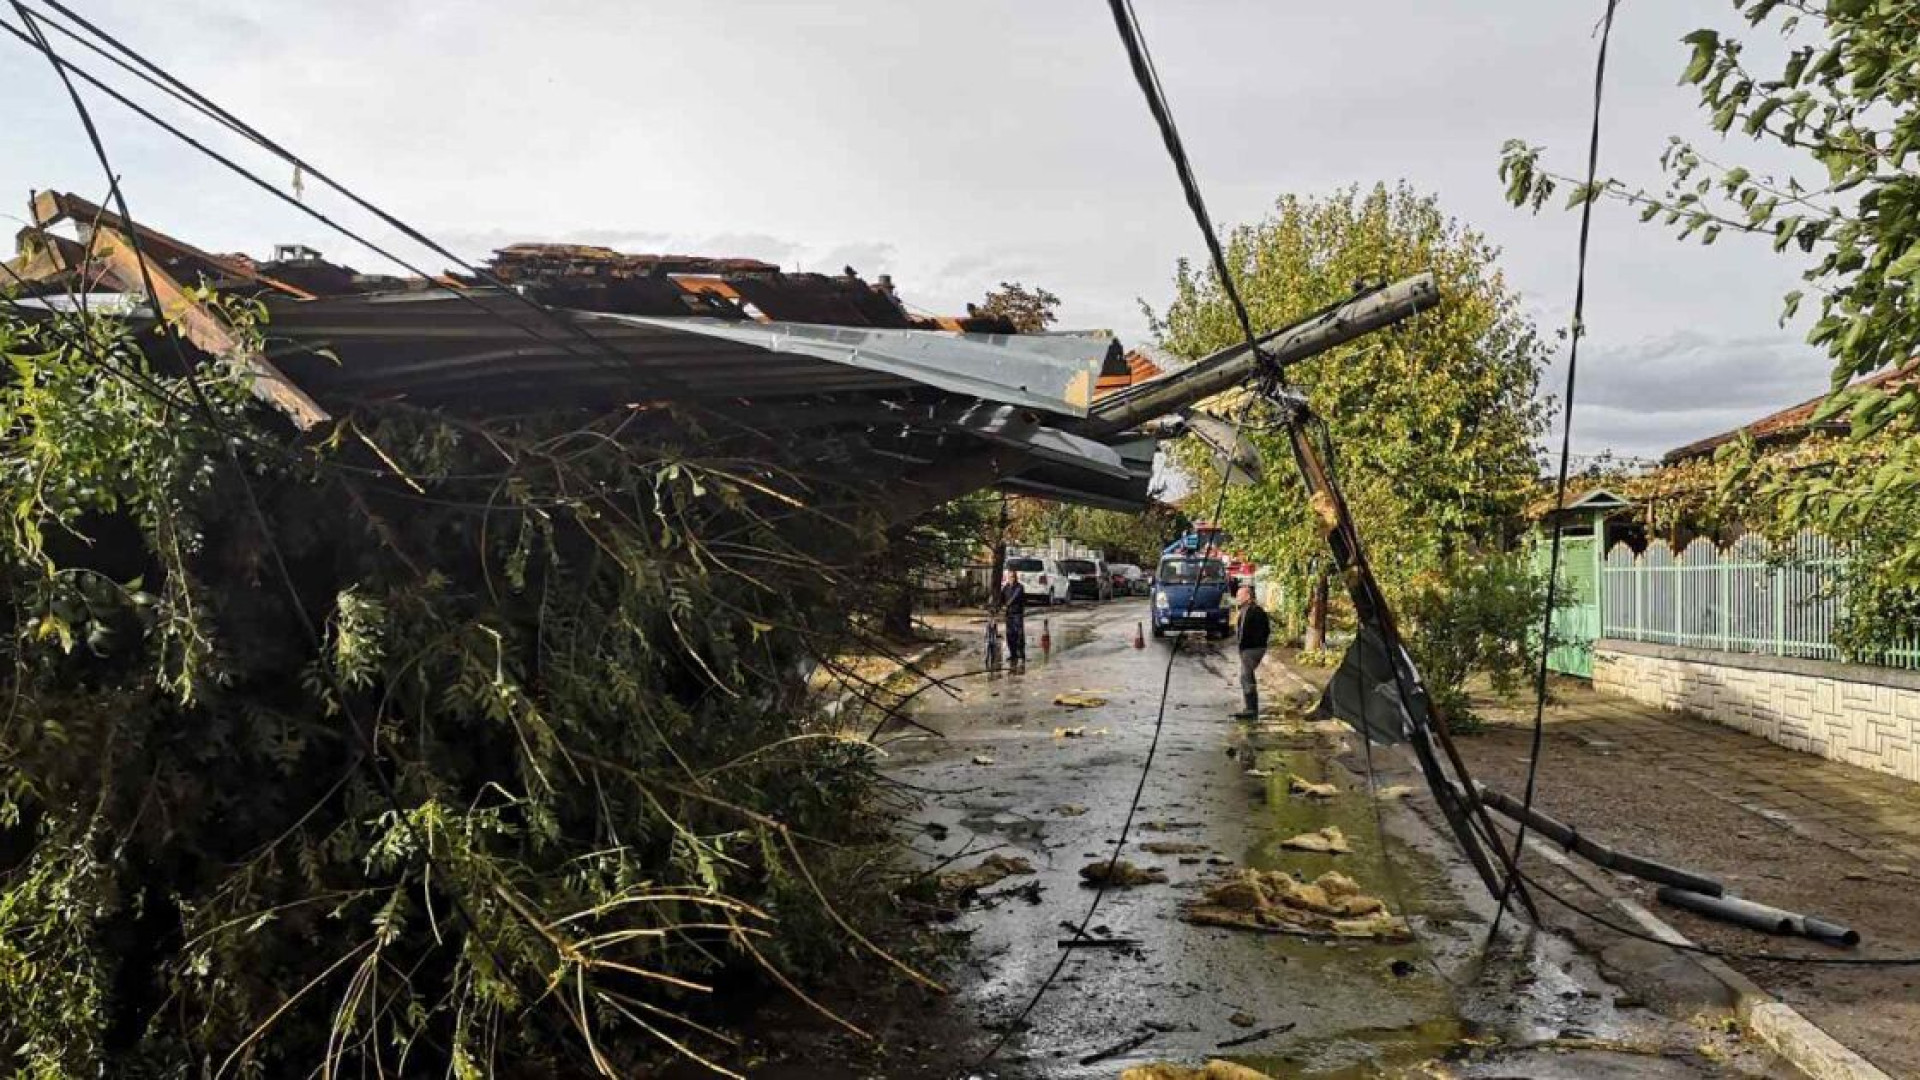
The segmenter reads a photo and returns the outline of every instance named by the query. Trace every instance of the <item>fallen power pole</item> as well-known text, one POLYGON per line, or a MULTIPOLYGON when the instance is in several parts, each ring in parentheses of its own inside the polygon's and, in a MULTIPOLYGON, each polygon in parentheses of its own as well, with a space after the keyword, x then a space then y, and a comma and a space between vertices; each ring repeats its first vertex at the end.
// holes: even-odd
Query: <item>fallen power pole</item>
POLYGON ((1267 360, 1281 369, 1320 354, 1436 306, 1441 298, 1433 273, 1424 272, 1359 295, 1339 306, 1256 338, 1265 361, 1244 343, 1213 353, 1190 366, 1100 399, 1084 422, 1062 425, 1076 434, 1093 437, 1116 434, 1242 385, 1262 370, 1267 360))
MULTIPOLYGON (((1408 741, 1432 794, 1464 854, 1495 898, 1515 894, 1537 925, 1540 919, 1529 895, 1515 878, 1511 891, 1486 851, 1489 846, 1499 855, 1507 875, 1515 874, 1510 858, 1500 844, 1484 806, 1463 794, 1475 790, 1465 764, 1453 742, 1444 717, 1432 704, 1416 665, 1405 647, 1396 620, 1366 556, 1359 532, 1331 467, 1331 445, 1317 445, 1311 433, 1317 427, 1325 437, 1325 426, 1313 416, 1304 397, 1280 388, 1271 373, 1260 391, 1285 421, 1289 440, 1308 498, 1348 592, 1362 630, 1335 676, 1336 683, 1345 674, 1359 689, 1358 700, 1330 710, 1370 741, 1408 741), (1369 705, 1377 698, 1398 724, 1375 723, 1369 705), (1447 777, 1448 765, 1461 784, 1458 789, 1447 777), (1370 659, 1377 675, 1366 672, 1370 659), (1380 685, 1371 680, 1384 674, 1380 685)), ((1332 682, 1321 706, 1326 709, 1336 697, 1332 682)))
MULTIPOLYGON (((1191 365, 1100 399, 1083 419, 1058 424, 1064 431, 1097 440, 1114 436, 1244 384, 1262 368, 1263 362, 1244 342, 1208 355, 1191 365)), ((1262 354, 1281 367, 1301 362, 1436 306, 1442 297, 1432 272, 1425 272, 1359 295, 1344 303, 1256 338, 1262 354)), ((1010 447, 951 458, 909 477, 900 496, 885 510, 890 524, 908 520, 963 494, 1015 477, 1038 463, 1032 456, 1010 447)))

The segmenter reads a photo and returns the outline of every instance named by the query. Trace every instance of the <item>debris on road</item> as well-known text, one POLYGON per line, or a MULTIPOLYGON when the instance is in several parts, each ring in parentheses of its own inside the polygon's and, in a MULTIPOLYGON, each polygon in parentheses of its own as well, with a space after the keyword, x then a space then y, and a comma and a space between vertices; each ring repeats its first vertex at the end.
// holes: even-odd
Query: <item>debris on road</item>
POLYGON ((1150 1028, 1129 1038, 1086 1055, 1079 1059, 1079 1065, 1088 1066, 1140 1047, 1152 1039, 1156 1032, 1150 1028))
POLYGON ((1317 831, 1293 836, 1281 842, 1281 847, 1292 850, 1321 853, 1344 854, 1351 850, 1342 830, 1336 825, 1329 825, 1317 831))
POLYGON ((1107 704, 1107 699, 1082 691, 1076 691, 1057 695, 1052 703, 1056 705, 1075 708, 1097 708, 1107 704))
POLYGON ((972 763, 976 765, 991 765, 995 764, 995 759, 988 755, 977 755, 972 758, 972 763))
POLYGON ((1289 774, 1289 791, 1293 794, 1313 798, 1334 798, 1341 792, 1338 786, 1331 783, 1318 783, 1307 780, 1295 774, 1289 774))
POLYGON ((1245 1035, 1222 1041, 1216 1044, 1216 1049, 1227 1049, 1257 1042, 1272 1036, 1290 1031, 1298 1025, 1294 1021, 1264 1028, 1245 1035))
POLYGON ((1151 883, 1165 883, 1168 879, 1164 870, 1157 867, 1139 867, 1127 860, 1112 861, 1101 859, 1082 867, 1078 873, 1086 883, 1095 885, 1104 884, 1114 887, 1127 887, 1151 883))
POLYGON ((1411 785, 1391 785, 1378 789, 1375 796, 1381 800, 1394 800, 1404 798, 1412 794, 1415 790, 1411 785))
POLYGON ((1257 1017, 1244 1011, 1236 1011, 1228 1017, 1228 1021, 1235 1026, 1245 1028, 1252 1027, 1257 1021, 1257 1017))
POLYGON ((1242 1065, 1222 1060, 1210 1060, 1202 1066, 1192 1067, 1166 1063, 1155 1063, 1127 1068, 1121 1075, 1121 1080, 1274 1080, 1270 1075, 1242 1065))
POLYGON ((935 877, 941 891, 956 897, 962 897, 999 882, 1009 876, 1031 875, 1036 872, 1028 859, 1022 857, 991 854, 971 869, 942 872, 935 877))
POLYGON ((1182 918, 1193 924, 1317 936, 1365 937, 1386 940, 1407 940, 1412 936, 1404 920, 1388 913, 1382 900, 1364 893, 1352 879, 1330 870, 1308 885, 1281 871, 1242 870, 1210 887, 1200 900, 1187 905, 1182 918))
POLYGON ((1160 832, 1175 831, 1200 827, 1205 823, 1194 821, 1190 822, 1182 821, 1151 820, 1143 823, 1140 827, 1143 831, 1160 832))
POLYGON ((1091 735, 1096 736, 1110 734, 1108 728, 1089 729, 1083 725, 1073 727, 1057 727, 1053 729, 1053 735, 1056 739, 1061 738, 1079 738, 1091 735))
POLYGON ((1143 851, 1158 855, 1183 855, 1204 853, 1211 849, 1208 845, 1194 842, 1172 841, 1150 841, 1138 845, 1143 851))
POLYGON ((1088 807, 1078 804, 1059 804, 1052 809, 1055 814, 1065 817, 1075 817, 1083 815, 1087 812, 1088 807))

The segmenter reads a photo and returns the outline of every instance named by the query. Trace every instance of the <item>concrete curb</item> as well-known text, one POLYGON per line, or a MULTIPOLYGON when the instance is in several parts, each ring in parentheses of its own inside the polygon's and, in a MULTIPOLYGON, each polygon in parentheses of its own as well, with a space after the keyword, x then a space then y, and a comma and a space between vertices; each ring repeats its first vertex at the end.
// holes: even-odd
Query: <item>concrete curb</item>
MULTIPOLYGON (((1889 1075, 1846 1046, 1790 1006, 1775 999, 1756 984, 1715 956, 1690 952, 1685 955, 1734 994, 1738 1019, 1785 1061, 1813 1080, 1893 1080, 1889 1075)), ((1529 851, 1560 868, 1609 901, 1610 905, 1652 936, 1679 945, 1694 946, 1690 940, 1633 899, 1622 894, 1601 871, 1585 866, 1531 835, 1526 842, 1529 851)))

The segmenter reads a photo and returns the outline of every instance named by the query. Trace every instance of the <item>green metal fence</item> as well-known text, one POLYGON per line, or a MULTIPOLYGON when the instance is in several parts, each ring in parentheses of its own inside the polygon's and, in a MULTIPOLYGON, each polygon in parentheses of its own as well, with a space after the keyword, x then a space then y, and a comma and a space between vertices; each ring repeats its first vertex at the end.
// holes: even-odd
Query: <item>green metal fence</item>
MULTIPOLYGON (((1625 544, 1616 544, 1607 554, 1602 571, 1601 636, 1714 650, 1827 660, 1842 659, 1831 638, 1841 601, 1839 575, 1846 556, 1828 537, 1803 531, 1784 552, 1772 552, 1764 541, 1750 535, 1723 549, 1700 537, 1678 553, 1658 539, 1637 556, 1625 544)), ((1920 639, 1864 661, 1887 667, 1920 669, 1920 639)))

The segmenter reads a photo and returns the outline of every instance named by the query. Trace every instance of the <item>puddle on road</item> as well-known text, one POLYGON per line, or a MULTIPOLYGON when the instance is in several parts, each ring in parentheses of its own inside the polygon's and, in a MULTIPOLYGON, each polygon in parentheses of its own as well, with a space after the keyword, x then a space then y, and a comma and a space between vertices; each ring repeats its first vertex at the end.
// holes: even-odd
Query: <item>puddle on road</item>
POLYGON ((1278 736, 1257 732, 1248 740, 1254 767, 1262 771, 1257 826, 1237 862, 1256 869, 1289 871, 1308 882, 1327 869, 1344 873, 1415 925, 1416 940, 1406 943, 1309 939, 1273 934, 1265 946, 1286 960, 1288 978, 1366 985, 1366 993, 1341 997, 1358 1004, 1335 1035, 1264 1044, 1258 1053, 1223 1055, 1276 1076, 1343 1080, 1412 1065, 1483 1044, 1529 1044, 1567 1035, 1588 1038, 1625 1034, 1610 1006, 1582 993, 1583 981, 1546 958, 1521 955, 1465 964, 1486 924, 1453 895, 1443 865, 1378 825, 1365 783, 1333 759, 1354 736, 1278 736), (1344 854, 1320 854, 1282 848, 1285 839, 1332 825, 1343 831, 1352 850, 1344 854), (1336 798, 1312 798, 1290 794, 1290 776, 1341 788, 1336 798), (1373 1027, 1368 1021, 1383 1014, 1426 1018, 1396 1027, 1373 1027))
MULTIPOLYGON (((1203 843, 1241 867, 1290 871, 1307 880, 1335 868, 1412 922, 1418 939, 1410 943, 1308 938, 1191 926, 1178 919, 1178 903, 1196 896, 1211 867, 1171 857, 1144 858, 1171 871, 1171 884, 1110 893, 1095 922, 1147 940, 1144 951, 1087 950, 1070 961, 1051 999, 1030 1020, 995 1075, 1053 1080, 1109 1080, 1130 1063, 1227 1057, 1278 1077, 1353 1078, 1467 1053, 1485 1042, 1511 1047, 1560 1038, 1614 1038, 1624 1028, 1590 963, 1553 942, 1479 961, 1485 916, 1459 897, 1480 887, 1447 858, 1448 844, 1394 804, 1383 804, 1389 825, 1383 841, 1365 785, 1335 759, 1345 736, 1256 734, 1251 744, 1223 720, 1234 700, 1230 650, 1190 642, 1182 648, 1181 702, 1167 715, 1166 765, 1156 772, 1126 857, 1153 839, 1203 843), (1282 840, 1337 825, 1352 849, 1338 856, 1282 849, 1282 840), (1077 1061, 1151 1020, 1157 1033, 1145 1046, 1089 1067, 1077 1061), (1289 775, 1340 788, 1330 800, 1289 795, 1289 775), (1295 1027, 1237 1048, 1217 1044, 1285 1023, 1295 1027), (1228 1021, 1241 1011, 1258 1019, 1245 1030, 1228 1021), (1153 820, 1180 823, 1168 831, 1141 829, 1153 820)), ((1033 859, 1041 902, 1009 896, 969 910, 950 929, 972 942, 952 1002, 969 1024, 992 1025, 1018 1011, 1056 961, 1061 920, 1079 918, 1091 896, 1075 876, 1079 865, 1108 853, 1138 770, 1168 642, 1133 651, 1131 622, 1053 627, 1053 665, 1040 661, 1034 620, 1028 622, 1032 673, 984 682, 967 703, 928 700, 921 715, 952 737, 899 748, 889 767, 926 789, 952 793, 929 801, 918 816, 950 830, 941 851, 1001 849, 1033 859), (1113 699, 1104 709, 1073 714, 1052 704, 1059 692, 1092 688, 1113 699), (1098 739, 1048 739, 1062 717, 1113 729, 1098 739), (1093 808, 1072 816, 1055 812, 1066 803, 1093 808), (984 749, 996 766, 970 764, 984 749)))

